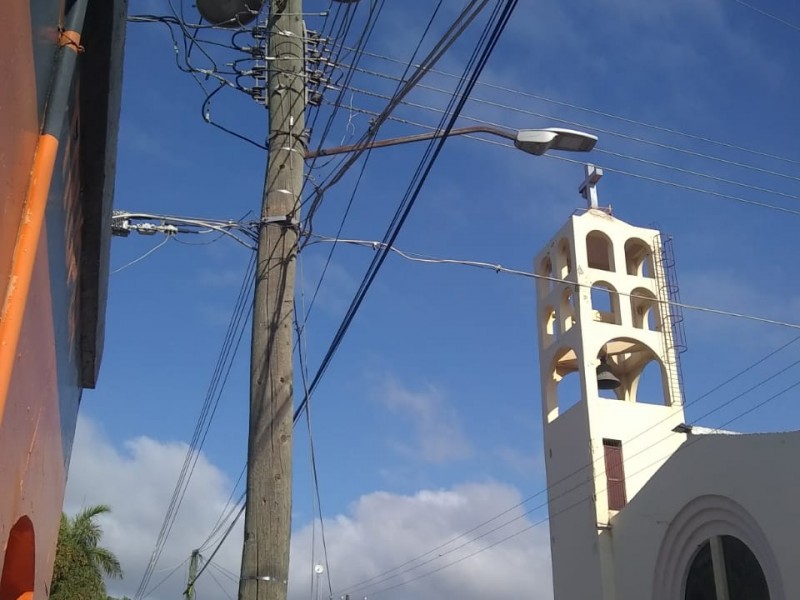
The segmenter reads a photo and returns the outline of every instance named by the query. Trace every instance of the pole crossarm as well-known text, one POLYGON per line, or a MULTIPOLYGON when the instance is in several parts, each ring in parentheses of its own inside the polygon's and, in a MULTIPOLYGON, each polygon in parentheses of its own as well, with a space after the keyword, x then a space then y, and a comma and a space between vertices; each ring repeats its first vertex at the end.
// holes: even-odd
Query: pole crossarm
MULTIPOLYGON (((324 149, 306 151, 305 158, 309 159, 353 152, 360 150, 387 147, 441 138, 446 135, 444 130, 382 140, 376 140, 360 143, 324 149)), ((517 132, 494 126, 486 125, 477 125, 453 129, 445 136, 449 137, 482 133, 487 133, 508 139, 515 142, 517 138, 517 132)))

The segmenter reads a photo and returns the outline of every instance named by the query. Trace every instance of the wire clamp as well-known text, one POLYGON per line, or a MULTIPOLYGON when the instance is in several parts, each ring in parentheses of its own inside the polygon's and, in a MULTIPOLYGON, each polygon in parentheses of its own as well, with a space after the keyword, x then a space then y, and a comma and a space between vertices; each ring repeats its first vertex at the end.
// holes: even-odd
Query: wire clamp
POLYGON ((80 44, 80 34, 74 31, 69 31, 62 27, 59 27, 58 31, 59 35, 59 47, 70 47, 78 54, 85 52, 85 48, 80 44))
POLYGON ((260 225, 278 225, 285 228, 290 228, 299 232, 299 220, 289 215, 284 215, 282 216, 274 216, 262 218, 260 221, 260 225))

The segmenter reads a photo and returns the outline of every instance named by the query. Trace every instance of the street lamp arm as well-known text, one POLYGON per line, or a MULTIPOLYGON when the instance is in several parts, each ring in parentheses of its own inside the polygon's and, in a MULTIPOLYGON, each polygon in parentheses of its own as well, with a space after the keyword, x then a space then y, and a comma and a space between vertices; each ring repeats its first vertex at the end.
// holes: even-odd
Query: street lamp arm
POLYGON ((447 135, 447 137, 480 133, 488 133, 514 141, 517 139, 517 133, 500 127, 488 125, 478 125, 453 129, 448 132, 438 131, 382 140, 376 140, 349 145, 333 147, 333 148, 306 151, 305 158, 315 158, 352 152, 356 150, 379 148, 441 138, 447 135))

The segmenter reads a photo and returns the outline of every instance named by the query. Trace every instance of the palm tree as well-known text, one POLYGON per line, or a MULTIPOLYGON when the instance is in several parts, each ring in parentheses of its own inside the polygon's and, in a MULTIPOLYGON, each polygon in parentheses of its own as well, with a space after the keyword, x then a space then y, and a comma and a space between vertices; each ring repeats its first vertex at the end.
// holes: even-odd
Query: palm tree
POLYGON ((102 537, 102 528, 93 520, 99 515, 110 512, 108 505, 96 505, 84 509, 72 519, 62 514, 59 530, 58 543, 49 600, 106 600, 107 596, 103 577, 122 578, 122 571, 119 561, 111 551, 99 545, 102 537))

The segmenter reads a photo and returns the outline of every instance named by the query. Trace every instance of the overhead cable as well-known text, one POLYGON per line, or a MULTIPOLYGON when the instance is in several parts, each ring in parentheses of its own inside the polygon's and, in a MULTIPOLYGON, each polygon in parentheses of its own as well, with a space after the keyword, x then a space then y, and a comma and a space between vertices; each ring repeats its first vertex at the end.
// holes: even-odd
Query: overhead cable
POLYGON ((794 23, 790 22, 775 15, 767 12, 761 9, 743 1, 744 0, 735 0, 733 1, 771 19, 776 21, 793 29, 796 31, 800 31, 800 26, 794 23))
MULTIPOLYGON (((459 85, 451 101, 451 108, 443 118, 440 127, 443 133, 442 137, 431 141, 403 198, 384 236, 383 242, 387 248, 392 246, 408 216, 428 176, 446 141, 448 133, 452 130, 476 82, 517 4, 517 0, 506 0, 497 4, 465 69, 465 74, 469 74, 463 85, 459 85)), ((308 388, 311 395, 324 374, 382 265, 388 255, 388 250, 382 248, 373 259, 351 304, 308 388)), ((293 418, 294 422, 298 420, 309 399, 308 394, 298 405, 293 418)), ((389 113, 385 109, 382 113, 385 121, 389 113)), ((439 43, 436 48, 445 47, 449 44, 439 43)), ((403 99, 401 94, 395 97, 398 102, 403 99)), ((415 80, 413 75, 409 81, 415 80)))
MULTIPOLYGON (((791 164, 800 165, 800 160, 759 151, 750 147, 740 146, 719 140, 652 123, 645 122, 603 111, 563 101, 553 99, 526 91, 487 82, 479 82, 478 85, 486 88, 509 93, 514 95, 542 101, 567 108, 573 109, 635 125, 652 129, 666 133, 750 154, 791 164)), ((394 58, 375 53, 365 52, 367 56, 382 59, 394 63, 401 62, 394 58)), ((430 69, 430 73, 458 79, 458 75, 437 69, 430 69)))
MULTIPOLYGON (((604 165, 599 165, 605 171, 610 172, 668 186, 699 193, 740 203, 794 215, 800 215, 800 211, 785 207, 712 190, 633 172, 604 165)), ((477 140, 481 142, 517 151, 513 145, 475 135, 467 135, 463 137, 477 140)), ((584 165, 585 161, 552 154, 545 154, 544 158, 584 165)), ((391 117, 392 120, 429 130, 436 130, 434 126, 395 117, 391 117)), ((356 109, 367 114, 374 114, 374 112, 364 109, 356 109)), ((470 117, 463 117, 467 120, 481 121, 470 117)), ((493 124, 487 121, 486 124, 493 124)))
MULTIPOLYGON (((470 100, 475 103, 508 110, 581 129, 590 129, 595 132, 609 135, 623 139, 723 164, 795 181, 800 181, 799 177, 749 164, 680 147, 649 139, 599 127, 595 125, 557 117, 546 113, 542 113, 474 96, 470 100)), ((357 69, 362 73, 394 81, 399 78, 366 69, 357 69)), ((446 89, 421 83, 418 88, 445 94, 449 93, 446 89)), ((350 88, 351 91, 379 97, 376 93, 361 89, 350 88)), ((419 105, 419 108, 430 108, 423 105, 419 105)), ((520 92, 522 96, 527 95, 520 92)))
POLYGON ((354 151, 343 163, 339 169, 326 179, 321 186, 323 192, 327 189, 336 184, 359 158, 366 148, 370 140, 374 138, 381 126, 396 107, 440 59, 483 9, 490 0, 470 0, 469 4, 464 8, 439 41, 402 86, 389 100, 386 106, 375 119, 370 128, 361 138, 358 143, 362 146, 359 150, 354 151))
MULTIPOLYGON (((760 192, 800 201, 800 196, 757 186, 738 181, 720 177, 709 174, 680 167, 598 148, 594 152, 602 153, 624 159, 679 172, 760 192)), ((428 105, 403 100, 402 104, 411 107, 429 111, 443 115, 444 110, 428 105)), ((513 129, 506 125, 502 125, 495 122, 467 115, 462 115, 463 120, 509 129, 513 129)), ((551 120, 600 132, 609 132, 591 126, 550 117, 551 120)), ((356 88, 350 88, 354 92, 387 100, 387 95, 356 88)), ((507 105, 503 105, 496 103, 490 103, 498 107, 528 114, 545 117, 536 113, 507 105)), ((800 178, 786 176, 786 177, 800 181, 800 178)))
MULTIPOLYGON (((337 594, 347 593, 360 589, 364 589, 366 585, 378 579, 387 581, 385 576, 394 573, 439 551, 517 509, 522 507, 535 498, 543 495, 553 486, 550 486, 528 496, 518 503, 484 521, 436 546, 431 549, 379 574, 357 582, 337 591, 337 594)), ((762 357, 709 389, 704 393, 683 405, 681 409, 696 405, 713 394, 775 356, 781 354, 790 346, 800 341, 800 336, 797 336, 762 357)), ((625 446, 675 416, 671 413, 664 418, 645 428, 622 442, 625 446)), ((558 480, 554 485, 559 485, 575 475, 590 468, 603 459, 599 457, 590 464, 585 465, 558 480)), ((756 388, 752 388, 739 394, 718 408, 722 408, 756 388)), ((785 371, 781 370, 778 374, 769 377, 755 387, 759 387, 785 371)), ((719 410, 715 408, 694 421, 696 422, 719 410)), ((534 511, 526 511, 525 515, 534 511)))
MULTIPOLYGON (((491 529, 476 536, 454 548, 441 552, 417 565, 365 587, 348 589, 360 592, 381 584, 445 557, 492 533, 496 532, 538 510, 547 507, 555 500, 559 499, 591 482, 595 478, 591 476, 585 480, 581 480, 573 486, 554 495, 550 495, 547 500, 491 529)), ((427 572, 384 588, 368 591, 371 597, 381 594, 429 576, 453 566, 512 539, 532 529, 549 521, 552 517, 560 515, 584 503, 592 500, 594 496, 589 495, 527 526, 470 553, 427 572)), ((735 421, 794 389, 800 385, 800 381, 796 381, 783 389, 741 412, 719 426, 719 429, 725 428, 735 421)), ((734 397, 738 399, 800 363, 800 359, 734 397)), ((649 471, 670 456, 672 452, 661 457, 627 475, 631 477, 649 471)), ((546 492, 551 492, 554 486, 563 483, 568 479, 591 467, 589 464, 575 471, 539 492, 536 496, 542 495, 546 492)), ((645 447, 627 458, 629 459, 648 451, 667 439, 666 437, 645 447)), ((688 439, 676 452, 680 452, 704 437, 696 436, 688 439)), ((730 400, 710 412, 714 412, 729 404, 730 400)), ((596 490, 594 494, 606 492, 606 488, 596 490)), ((603 458, 599 457, 595 462, 603 458)))
MULTIPOLYGON (((539 274, 533 272, 505 267, 500 264, 478 261, 434 257, 414 253, 406 252, 378 241, 326 238, 315 236, 319 241, 361 246, 370 248, 374 250, 384 250, 395 253, 409 261, 432 264, 447 264, 467 266, 490 270, 495 272, 520 276, 533 279, 591 289, 592 285, 539 274)), ((685 309, 738 318, 766 324, 778 325, 791 329, 800 329, 800 324, 782 321, 775 319, 720 309, 667 300, 658 300, 660 304, 678 307, 685 309)), ((635 293, 613 292, 618 295, 638 299, 649 299, 649 297, 639 295, 635 293)))
POLYGON ((244 276, 224 338, 221 350, 204 399, 185 458, 152 552, 134 596, 134 600, 140 600, 147 595, 150 580, 170 534, 207 436, 239 347, 252 306, 252 290, 256 260, 253 254, 245 271, 244 276))

